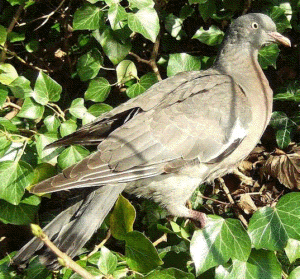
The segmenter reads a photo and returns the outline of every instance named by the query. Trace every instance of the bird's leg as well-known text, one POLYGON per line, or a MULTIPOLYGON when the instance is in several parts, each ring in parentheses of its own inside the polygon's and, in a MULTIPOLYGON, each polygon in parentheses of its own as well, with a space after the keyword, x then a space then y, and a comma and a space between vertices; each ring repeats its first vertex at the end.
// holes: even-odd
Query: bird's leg
POLYGON ((197 227, 202 228, 204 228, 206 223, 207 218, 205 213, 204 213, 194 210, 188 208, 184 205, 180 205, 175 207, 174 205, 170 206, 169 206, 166 208, 172 216, 183 217, 189 219, 193 221, 197 227))
POLYGON ((190 209, 189 210, 189 216, 190 214, 189 219, 190 219, 195 222, 195 225, 200 228, 204 228, 206 224, 207 217, 205 213, 198 211, 190 209))

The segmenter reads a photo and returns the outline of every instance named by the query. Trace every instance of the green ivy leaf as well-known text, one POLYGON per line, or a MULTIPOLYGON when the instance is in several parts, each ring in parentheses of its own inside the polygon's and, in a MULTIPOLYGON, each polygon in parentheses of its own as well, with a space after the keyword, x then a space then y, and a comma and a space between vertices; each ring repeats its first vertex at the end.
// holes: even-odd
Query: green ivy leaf
MULTIPOLYGON (((101 278, 101 275, 103 278, 103 276, 97 267, 91 266, 85 266, 84 269, 88 272, 95 278, 101 278)), ((77 273, 75 273, 70 277, 68 278, 70 279, 82 279, 83 277, 77 273)), ((77 263, 83 265, 81 264, 84 264, 79 261, 81 260, 77 261, 77 263)))
POLYGON ((286 113, 279 111, 273 111, 271 119, 270 124, 275 130, 282 129, 286 129, 292 126, 293 124, 289 118, 286 114, 286 113))
POLYGON ((96 118, 94 115, 88 112, 87 112, 83 115, 82 120, 82 125, 85 125, 95 120, 96 118))
POLYGON ((274 252, 253 249, 248 260, 248 261, 233 260, 231 266, 226 271, 223 266, 219 266, 216 270, 216 274, 215 279, 263 279, 267 278, 278 279, 282 279, 281 275, 282 271, 281 267, 274 253, 274 252))
POLYGON ((95 30, 100 28, 103 23, 103 13, 100 8, 94 5, 88 4, 86 4, 81 7, 75 12, 73 22, 73 26, 74 30, 95 30))
POLYGON ((112 213, 110 217, 110 227, 112 235, 117 239, 122 240, 126 239, 126 237, 127 233, 133 231, 133 225, 135 220, 136 214, 134 207, 131 204, 128 200, 121 195, 120 195, 115 205, 112 213))
POLYGON ((188 5, 186 5, 182 7, 180 11, 179 17, 184 20, 188 18, 189 17, 190 17, 194 14, 195 10, 194 8, 188 5))
POLYGON ((174 75, 180 72, 196 70, 199 70, 201 66, 201 61, 199 57, 195 57, 187 54, 185 53, 177 53, 175 54, 170 54, 170 57, 168 63, 167 70, 167 74, 169 77, 174 75))
POLYGON ((119 63, 116 69, 117 76, 117 80, 118 84, 123 84, 132 79, 138 78, 137 77, 137 69, 135 65, 132 61, 128 60, 123 60, 123 61, 119 63))
POLYGON ((48 178, 53 176, 57 173, 56 168, 56 167, 50 164, 46 163, 40 163, 42 164, 38 164, 34 170, 33 175, 32 185, 34 185, 48 178))
POLYGON ((57 158, 58 164, 62 169, 64 169, 82 160, 91 153, 85 148, 81 146, 73 145, 75 146, 70 146, 65 149, 57 158))
POLYGON ((5 43, 7 38, 7 32, 5 27, 1 25, 0 26, 0 45, 3 46, 4 46, 5 43))
POLYGON ((283 101, 287 101, 300 102, 300 87, 298 82, 296 82, 294 83, 288 84, 288 86, 280 89, 279 93, 278 93, 274 96, 274 100, 283 101))
POLYGON ((190 5, 195 4, 201 4, 206 2, 210 0, 190 0, 188 1, 190 5))
POLYGON ((118 4, 114 4, 112 5, 111 5, 108 11, 108 18, 110 22, 110 24, 113 30, 115 30, 121 27, 120 24, 120 22, 125 20, 126 18, 127 20, 127 14, 124 8, 118 4))
POLYGON ((200 14, 204 21, 206 21, 213 16, 216 12, 216 5, 215 1, 201 1, 205 3, 200 3, 198 6, 198 7, 200 14))
POLYGON ((0 158, 4 156, 5 154, 9 149, 12 143, 5 135, 0 134, 0 158))
POLYGON ((24 4, 25 0, 9 0, 7 1, 11 4, 10 5, 14 6, 15 5, 19 5, 24 4))
POLYGON ((131 44, 129 40, 122 42, 119 40, 119 36, 111 29, 110 28, 106 28, 101 34, 101 36, 99 30, 93 31, 93 35, 97 41, 101 44, 102 47, 104 52, 113 64, 115 65, 122 61, 128 54, 129 53, 131 48, 131 44))
POLYGON ((38 119, 42 118, 44 111, 44 106, 35 102, 35 100, 31 98, 25 98, 24 102, 20 111, 17 116, 19 117, 31 119, 38 119))
POLYGON ((286 247, 284 249, 287 256, 290 262, 291 263, 295 262, 295 260, 300 258, 300 241, 291 238, 289 239, 288 239, 286 247))
MULTIPOLYGON (((286 11, 284 8, 276 6, 273 6, 269 12, 269 15, 273 20, 276 24, 277 31, 279 32, 283 32, 288 28, 292 28, 291 24, 286 15, 286 11)), ((292 12, 292 10, 289 11, 292 12)), ((290 8, 291 10, 291 7, 290 8)))
POLYGON ((165 21, 165 25, 166 31, 170 33, 172 37, 179 39, 180 39, 180 35, 182 32, 183 22, 184 20, 173 15, 174 14, 170 14, 166 17, 165 21))
POLYGON ((168 269, 156 270, 143 277, 145 279, 193 279, 195 278, 193 274, 184 272, 182 270, 174 268, 166 268, 168 269))
POLYGON ((38 156, 39 163, 44 162, 55 164, 57 161, 57 156, 61 153, 61 149, 59 148, 45 148, 47 145, 57 140, 58 138, 58 134, 54 132, 48 132, 43 134, 39 134, 35 136, 36 140, 36 145, 38 156))
POLYGON ((279 148, 283 149, 287 147, 291 141, 291 137, 290 137, 292 129, 297 127, 298 125, 287 116, 284 112, 276 111, 272 113, 272 117, 270 123, 270 124, 276 131, 276 141, 279 148))
POLYGON ((277 44, 273 44, 264 47, 260 50, 258 56, 258 60, 262 68, 262 69, 266 69, 270 66, 273 66, 276 70, 276 61, 279 54, 279 48, 277 44))
POLYGON ((288 278, 289 279, 296 279, 300 278, 300 266, 299 266, 295 268, 290 274, 288 278))
POLYGON ((196 268, 196 274, 200 274, 209 269, 218 265, 226 263, 230 259, 237 259, 243 261, 247 260, 251 249, 251 244, 249 236, 241 224, 239 220, 229 219, 224 219, 218 216, 210 216, 207 224, 203 230, 195 231, 191 241, 191 245, 190 249, 192 258, 196 268))
POLYGON ((104 113, 109 111, 113 109, 113 107, 107 104, 102 103, 98 104, 100 103, 96 104, 95 104, 88 108, 88 112, 94 116, 97 117, 104 113))
POLYGON ((52 276, 50 274, 50 270, 48 270, 45 266, 41 264, 37 257, 32 260, 31 260, 29 265, 26 269, 26 277, 27 277, 31 279, 42 279, 46 278, 47 279, 51 279, 48 277, 52 276))
POLYGON ((18 74, 14 67, 10 64, 4 63, 5 64, 0 64, 0 83, 5 84, 3 85, 8 85, 12 83, 18 76, 18 74))
POLYGON ((72 115, 77 118, 82 119, 84 114, 88 111, 84 105, 84 99, 82 98, 76 98, 78 99, 73 100, 71 104, 71 106, 69 110, 71 114, 72 115))
POLYGON ((32 195, 28 197, 23 199, 19 204, 20 205, 14 205, 3 200, 0 200, 0 221, 6 224, 22 225, 26 225, 33 222, 37 213, 38 209, 38 204, 40 203, 40 199, 38 196, 32 195))
MULTIPOLYGON (((11 254, 7 254, 7 256, 6 256, 0 260, 0 278, 3 279, 19 279, 17 274, 13 267, 11 265, 11 261, 12 257, 17 253, 13 252, 11 254)), ((0 215, 1 217, 1 212, 0 215)))
POLYGON ((40 46, 39 42, 36 40, 32 40, 25 45, 25 50, 26 48, 27 52, 31 53, 36 52, 39 50, 40 46))
POLYGON ((116 4, 119 4, 121 0, 104 0, 105 3, 109 6, 116 4))
POLYGON ((153 0, 130 0, 128 1, 131 9, 135 8, 140 9, 149 7, 147 8, 153 8, 155 3, 154 2, 153 0))
POLYGON ((6 130, 12 132, 18 132, 18 129, 15 124, 14 124, 9 120, 3 117, 0 117, 0 129, 5 131, 6 130))
POLYGON ((33 95, 33 91, 30 85, 30 81, 24 77, 23 76, 19 76, 11 83, 10 83, 9 87, 13 94, 16 98, 22 98, 22 99, 30 97, 33 95))
POLYGON ((105 275, 114 274, 112 273, 116 270, 117 266, 118 263, 117 258, 110 250, 105 247, 102 247, 100 253, 100 257, 98 262, 97 265, 101 273, 105 275))
POLYGON ((49 115, 51 116, 47 116, 44 120, 44 123, 48 131, 48 132, 57 131, 57 130, 61 124, 60 120, 54 115, 49 115))
POLYGON ((60 84, 59 84, 55 81, 49 76, 42 72, 40 72, 36 81, 33 94, 32 95, 36 102, 40 104, 45 105, 49 102, 56 102, 60 99, 60 95, 62 91, 62 88, 60 84))
POLYGON ((5 103, 9 92, 7 87, 1 84, 0 85, 0 109, 5 103))
POLYGON ((76 121, 75 121, 71 119, 70 119, 66 121, 61 124, 60 129, 60 133, 62 137, 66 136, 76 131, 77 127, 76 121))
POLYGON ((101 54, 97 49, 93 49, 79 58, 77 64, 77 72, 79 76, 82 81, 86 81, 90 79, 92 79, 97 76, 98 73, 102 66, 103 62, 103 58, 101 54))
POLYGON ((285 247, 289 238, 300 240, 300 193, 289 193, 282 197, 277 204, 275 208, 268 207, 264 207, 260 209, 251 217, 249 225, 248 232, 252 240, 252 244, 256 249, 281 250, 285 247))
POLYGON ((198 39, 201 42, 210 46, 217 45, 221 43, 223 39, 224 35, 224 32, 220 30, 217 26, 213 25, 211 26, 210 26, 208 30, 204 30, 203 27, 200 27, 200 29, 198 29, 192 38, 194 39, 198 39))
POLYGON ((86 100, 91 100, 95 102, 101 102, 105 101, 108 96, 110 92, 111 86, 109 82, 104 78, 103 77, 99 77, 92 80, 89 84, 87 91, 85 92, 85 96, 84 96, 86 100))
MULTIPOLYGON (((101 0, 87 0, 89 3, 94 4, 100 1, 103 1, 101 0)), ((116 1, 120 1, 118 0, 113 0, 116 1)), ((106 0, 105 2, 107 2, 106 0)), ((108 0, 108 1, 109 1, 110 0, 108 0)))
POLYGON ((291 131, 288 129, 283 129, 285 130, 280 130, 276 131, 276 141, 279 148, 282 149, 286 148, 291 142, 291 131))
POLYGON ((145 235, 140 232, 136 231, 131 232, 127 233, 125 241, 126 241, 125 251, 126 261, 130 268, 134 270, 142 273, 146 273, 154 269, 163 263, 160 258, 155 248, 149 239, 145 237, 145 235))
POLYGON ((146 38, 152 41, 154 43, 156 39, 160 29, 159 23, 159 19, 157 13, 155 9, 147 7, 148 8, 144 8, 140 9, 137 13, 129 13, 128 16, 128 24, 129 28, 133 31, 141 34, 146 38))
POLYGON ((16 42, 24 41, 25 39, 25 33, 18 33, 13 31, 8 34, 8 38, 9 42, 13 43, 16 42))
POLYGON ((229 10, 233 12, 242 11, 244 7, 244 3, 238 0, 223 0, 224 8, 227 10, 229 10))
POLYGON ((26 188, 30 185, 33 179, 33 171, 32 167, 28 164, 22 161, 5 161, 0 163, 0 175, 1 179, 0 192, 0 198, 14 205, 19 204, 24 193, 26 188))

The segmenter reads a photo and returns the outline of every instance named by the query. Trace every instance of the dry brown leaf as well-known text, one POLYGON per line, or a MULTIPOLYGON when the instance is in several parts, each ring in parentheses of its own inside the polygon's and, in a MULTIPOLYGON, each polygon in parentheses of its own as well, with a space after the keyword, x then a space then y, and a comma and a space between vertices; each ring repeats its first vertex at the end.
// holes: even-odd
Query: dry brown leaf
POLYGON ((299 147, 292 149, 296 153, 288 154, 270 155, 265 163, 264 168, 264 173, 271 175, 273 177, 278 179, 280 183, 287 187, 291 189, 295 188, 300 189, 300 148, 299 147))
POLYGON ((250 194, 246 193, 247 194, 242 194, 239 202, 239 206, 246 214, 250 214, 255 212, 256 210, 257 212, 257 208, 252 199, 250 194))

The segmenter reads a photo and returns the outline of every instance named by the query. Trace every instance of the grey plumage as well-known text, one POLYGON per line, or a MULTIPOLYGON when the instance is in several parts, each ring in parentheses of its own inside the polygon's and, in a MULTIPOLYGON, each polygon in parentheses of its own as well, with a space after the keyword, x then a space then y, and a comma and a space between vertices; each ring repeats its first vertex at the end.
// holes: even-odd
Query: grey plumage
MULTIPOLYGON (((257 61, 258 50, 262 45, 273 42, 278 42, 289 45, 288 39, 277 33, 275 25, 269 17, 261 14, 251 14, 238 18, 229 29, 213 67, 205 71, 184 72, 155 84, 144 94, 132 99, 100 117, 94 122, 84 126, 74 133, 52 144, 51 147, 73 144, 98 144, 96 152, 77 164, 66 169, 63 173, 39 183, 32 189, 32 193, 50 192, 83 187, 99 186, 100 188, 92 192, 85 201, 78 203, 54 219, 45 229, 60 249, 74 256, 100 225, 122 191, 153 199, 164 207, 173 215, 196 219, 204 225, 205 215, 186 208, 185 204, 197 186, 201 183, 212 180, 219 176, 229 172, 248 155, 258 142, 270 119, 272 108, 272 91, 257 61), (94 224, 90 226, 92 220, 94 224)), ((26 262, 41 246, 38 240, 33 240, 14 257, 15 264, 26 262)), ((55 259, 50 252, 46 250, 41 257, 44 264, 51 268, 58 268, 55 259)))

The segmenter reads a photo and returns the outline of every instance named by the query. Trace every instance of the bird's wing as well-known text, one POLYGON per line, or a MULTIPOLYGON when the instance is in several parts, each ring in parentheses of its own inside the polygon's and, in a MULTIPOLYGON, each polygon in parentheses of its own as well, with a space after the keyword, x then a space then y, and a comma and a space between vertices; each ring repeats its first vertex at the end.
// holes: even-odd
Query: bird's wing
POLYGON ((251 121, 251 110, 247 98, 242 90, 228 75, 211 75, 209 76, 201 76, 192 80, 176 89, 178 94, 170 94, 155 108, 138 115, 111 133, 106 140, 99 144, 98 148, 101 160, 107 163, 111 169, 118 172, 128 170, 138 166, 149 166, 180 159, 187 161, 197 159, 201 162, 206 163, 218 162, 232 152, 247 134, 249 125, 251 121))
MULTIPOLYGON (((32 192, 49 192, 78 187, 84 187, 114 183, 121 183, 158 175, 170 170, 170 163, 179 162, 180 165, 196 160, 205 163, 214 163, 229 155, 240 143, 247 134, 248 127, 251 120, 251 113, 248 101, 241 88, 227 75, 198 73, 192 72, 184 81, 157 102, 151 106, 144 101, 150 98, 148 91, 145 100, 141 97, 135 105, 140 105, 140 111, 122 125, 113 130, 98 146, 98 151, 77 164, 66 169, 63 173, 38 184, 32 192)), ((122 109, 117 109, 114 115, 122 113, 122 109)))
MULTIPOLYGON (((206 77, 212 74, 216 74, 214 70, 210 69, 206 71, 183 72, 159 82, 155 84, 144 93, 135 98, 131 99, 108 112, 103 114, 94 121, 83 126, 75 132, 60 139, 48 145, 48 147, 55 147, 75 144, 90 145, 97 145, 101 142, 114 130, 130 120, 140 113, 148 111, 156 107, 162 103, 166 103, 169 105, 183 98, 186 98, 189 94, 188 88, 191 81, 195 78, 206 77)), ((212 86, 212 84, 204 80, 202 87, 203 90, 206 87, 212 86)))

